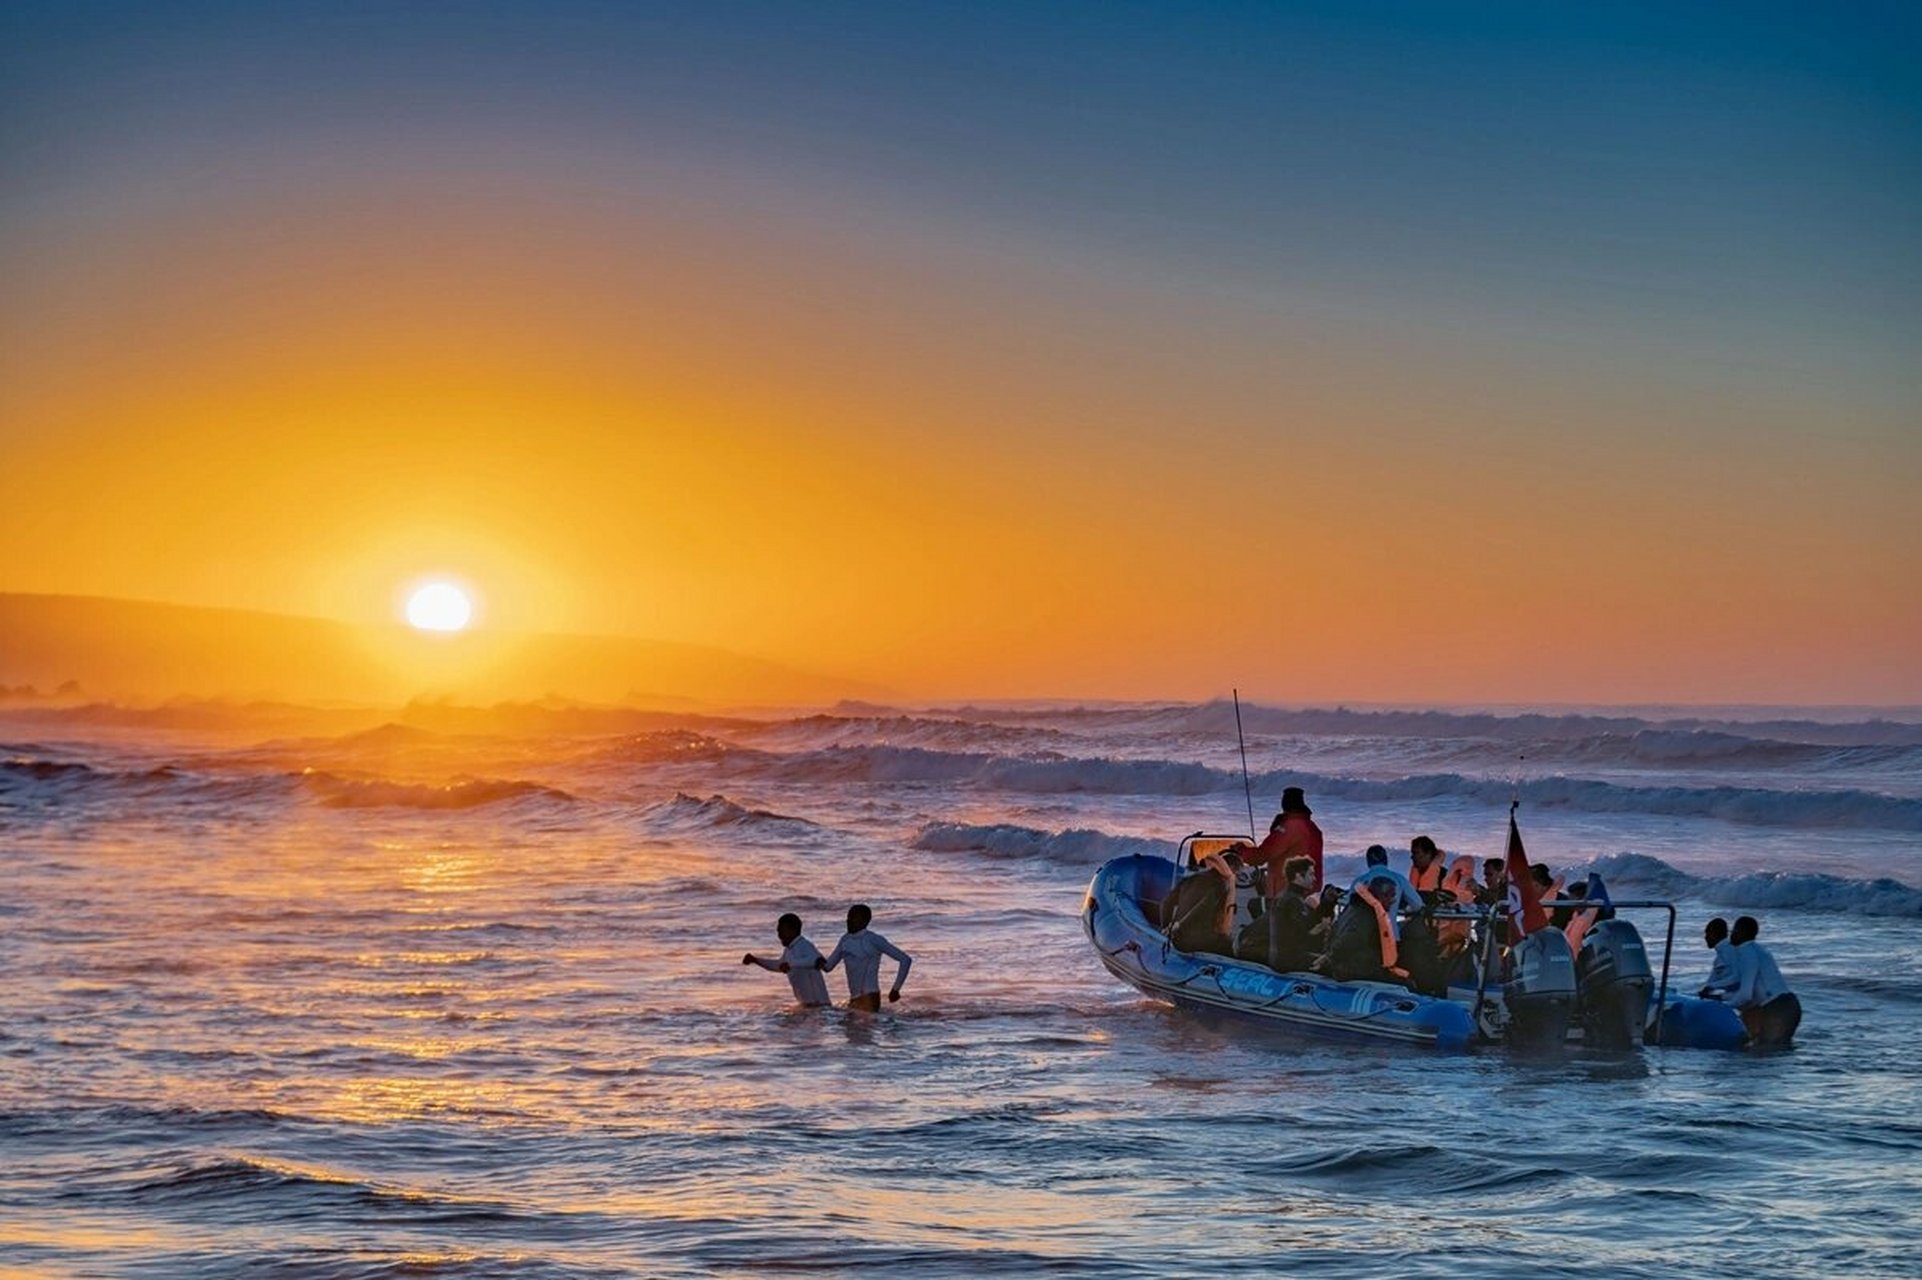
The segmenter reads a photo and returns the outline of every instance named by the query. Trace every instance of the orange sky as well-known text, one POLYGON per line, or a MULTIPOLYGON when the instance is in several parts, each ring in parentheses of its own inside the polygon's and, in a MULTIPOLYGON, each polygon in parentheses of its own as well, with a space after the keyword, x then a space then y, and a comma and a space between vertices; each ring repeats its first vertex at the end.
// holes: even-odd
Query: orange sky
POLYGON ((909 696, 1206 696, 1229 687, 1291 700, 1913 702, 1922 699, 1922 445, 1908 386, 1824 352, 1820 377, 1743 346, 1739 316, 1678 342, 1695 312, 1635 299, 1562 305, 1566 279, 1467 299, 1362 270, 1240 271, 1231 257, 1144 256, 1054 222, 998 219, 866 179, 717 161, 664 147, 644 156, 362 165, 327 172, 269 159, 203 184, 187 168, 143 184, 71 172, 0 219, 0 498, 8 544, 0 590, 87 593, 387 621, 401 585, 432 572, 472 583, 489 627, 626 634, 711 644, 882 684, 909 696))

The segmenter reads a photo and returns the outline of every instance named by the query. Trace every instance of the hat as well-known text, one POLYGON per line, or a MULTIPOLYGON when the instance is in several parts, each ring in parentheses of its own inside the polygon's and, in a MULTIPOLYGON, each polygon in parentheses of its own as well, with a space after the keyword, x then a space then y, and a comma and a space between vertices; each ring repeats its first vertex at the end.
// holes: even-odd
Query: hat
POLYGON ((1283 790, 1281 801, 1281 809, 1285 812, 1292 811, 1306 813, 1311 812, 1306 804, 1303 789, 1299 787, 1288 787, 1283 790))

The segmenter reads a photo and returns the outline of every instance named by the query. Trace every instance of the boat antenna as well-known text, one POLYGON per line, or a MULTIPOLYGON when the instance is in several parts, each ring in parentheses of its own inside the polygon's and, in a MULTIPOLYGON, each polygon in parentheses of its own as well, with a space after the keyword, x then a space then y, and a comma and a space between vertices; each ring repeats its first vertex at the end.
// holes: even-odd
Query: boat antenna
POLYGON ((1246 800, 1251 840, 1258 840, 1252 805, 1252 792, 1238 694, 1238 686, 1232 691, 1244 782, 1244 795, 1246 800))

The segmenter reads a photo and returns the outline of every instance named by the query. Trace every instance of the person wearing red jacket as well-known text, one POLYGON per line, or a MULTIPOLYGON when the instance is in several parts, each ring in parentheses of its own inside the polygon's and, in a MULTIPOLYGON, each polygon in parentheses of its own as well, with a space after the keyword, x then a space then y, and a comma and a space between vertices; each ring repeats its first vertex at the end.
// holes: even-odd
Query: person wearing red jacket
POLYGON ((1313 886, 1309 893, 1319 892, 1323 882, 1323 838, 1321 830, 1312 820, 1312 812, 1306 803, 1302 787, 1288 787, 1283 792, 1280 811, 1272 822, 1269 833, 1259 845, 1237 849, 1244 864, 1267 867, 1265 893, 1270 899, 1279 896, 1285 886, 1284 867, 1293 857, 1307 857, 1313 865, 1313 886))

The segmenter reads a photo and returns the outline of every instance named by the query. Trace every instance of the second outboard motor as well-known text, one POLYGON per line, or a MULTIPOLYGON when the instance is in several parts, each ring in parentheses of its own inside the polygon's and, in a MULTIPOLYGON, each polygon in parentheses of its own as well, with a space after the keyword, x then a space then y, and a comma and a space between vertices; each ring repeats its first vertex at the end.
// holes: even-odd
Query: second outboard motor
POLYGON ((1511 1044, 1527 1047, 1559 1046, 1564 1043, 1576 1003, 1577 988, 1572 954, 1563 931, 1551 927, 1539 929, 1521 940, 1510 952, 1511 976, 1504 989, 1504 999, 1509 1015, 1507 1038, 1511 1044))
POLYGON ((1640 933, 1626 920, 1616 918, 1598 922, 1588 929, 1576 962, 1580 999, 1580 1016, 1585 1046, 1621 1050, 1638 1048, 1642 1044, 1653 985, 1652 971, 1640 933))

